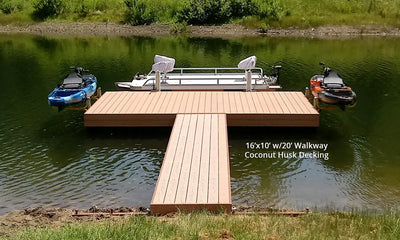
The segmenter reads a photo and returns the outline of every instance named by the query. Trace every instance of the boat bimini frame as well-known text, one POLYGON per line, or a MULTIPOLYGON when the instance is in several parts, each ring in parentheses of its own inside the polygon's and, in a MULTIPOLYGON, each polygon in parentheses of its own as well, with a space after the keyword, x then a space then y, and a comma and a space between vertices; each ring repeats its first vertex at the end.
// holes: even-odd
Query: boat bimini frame
POLYGON ((268 75, 264 75, 264 70, 260 67, 256 67, 256 56, 249 57, 241 61, 236 68, 232 67, 178 68, 174 68, 175 63, 175 59, 163 56, 156 55, 154 59, 154 63, 151 70, 147 75, 137 73, 131 82, 117 82, 115 83, 118 88, 126 90, 157 90, 155 91, 168 90, 230 90, 263 91, 280 89, 279 82, 279 71, 282 66, 273 66, 261 61, 261 64, 271 69, 272 73, 268 75))

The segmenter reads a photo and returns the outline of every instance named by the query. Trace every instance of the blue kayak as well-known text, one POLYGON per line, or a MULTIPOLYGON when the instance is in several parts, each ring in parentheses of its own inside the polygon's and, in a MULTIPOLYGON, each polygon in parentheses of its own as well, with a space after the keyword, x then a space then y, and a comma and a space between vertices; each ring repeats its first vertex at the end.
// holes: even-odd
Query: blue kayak
POLYGON ((51 106, 56 106, 61 107, 84 102, 94 94, 96 90, 97 86, 97 79, 94 75, 90 74, 84 74, 85 70, 81 67, 77 67, 73 73, 70 73, 59 86, 54 89, 48 96, 48 104, 51 106))

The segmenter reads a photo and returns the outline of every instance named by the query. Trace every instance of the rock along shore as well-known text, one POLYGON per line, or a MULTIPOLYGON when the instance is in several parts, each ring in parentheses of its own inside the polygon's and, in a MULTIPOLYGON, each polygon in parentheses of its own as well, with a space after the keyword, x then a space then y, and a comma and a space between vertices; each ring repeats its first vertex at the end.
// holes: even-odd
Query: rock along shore
MULTIPOLYGON (((252 28, 246 28, 243 26, 235 24, 226 24, 215 26, 188 26, 186 35, 194 37, 215 37, 228 38, 253 37, 295 37, 318 38, 354 38, 368 36, 375 36, 379 37, 383 36, 396 37, 400 37, 400 29, 395 27, 389 26, 361 25, 363 26, 328 26, 306 29, 301 29, 294 27, 283 29, 272 29, 264 30, 252 28)), ((170 25, 158 24, 135 26, 125 24, 98 22, 74 22, 70 23, 56 22, 42 22, 31 24, 16 24, 0 25, 0 34, 19 34, 17 33, 51 36, 146 36, 165 36, 174 35, 170 33, 170 25)))

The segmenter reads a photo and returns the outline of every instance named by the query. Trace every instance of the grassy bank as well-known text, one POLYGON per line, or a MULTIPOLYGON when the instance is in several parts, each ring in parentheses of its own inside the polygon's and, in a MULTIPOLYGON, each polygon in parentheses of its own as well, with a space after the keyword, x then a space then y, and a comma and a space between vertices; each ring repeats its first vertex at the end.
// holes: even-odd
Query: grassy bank
POLYGON ((388 214, 377 216, 367 216, 343 213, 315 213, 297 217, 273 216, 244 216, 212 215, 204 213, 196 214, 180 214, 172 218, 160 217, 138 216, 119 221, 104 220, 104 221, 67 224, 61 227, 26 228, 19 231, 10 239, 386 239, 400 239, 400 222, 398 214, 388 214))
MULTIPOLYGON (((293 26, 303 28, 308 28, 326 25, 387 25, 400 26, 400 0, 361 0, 357 1, 341 0, 220 0, 103 0, 0 0, 0 23, 4 24, 13 23, 29 23, 37 21, 105 21, 129 23, 133 25, 138 25, 155 23, 170 24, 192 24, 198 25, 207 24, 236 23, 251 27, 259 28, 282 27, 286 28, 293 26)), ((183 25, 178 25, 179 29, 183 25)))

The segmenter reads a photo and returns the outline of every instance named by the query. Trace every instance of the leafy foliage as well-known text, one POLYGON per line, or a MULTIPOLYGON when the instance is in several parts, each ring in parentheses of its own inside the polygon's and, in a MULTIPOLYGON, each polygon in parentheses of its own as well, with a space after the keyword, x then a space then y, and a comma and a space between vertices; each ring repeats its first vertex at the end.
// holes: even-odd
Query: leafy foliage
POLYGON ((259 9, 258 10, 257 15, 261 17, 261 18, 265 18, 273 20, 279 20, 282 16, 284 12, 284 10, 282 6, 278 1, 274 0, 262 0, 257 4, 259 9))
POLYGON ((187 0, 183 6, 178 12, 177 16, 179 21, 184 21, 191 24, 206 24, 223 23, 227 22, 231 19, 240 18, 247 16, 258 15, 262 18, 265 18, 274 20, 278 20, 282 14, 283 8, 277 0, 187 0))
POLYGON ((0 0, 0 10, 5 14, 10 14, 16 11, 20 11, 23 9, 23 5, 21 1, 15 0, 0 0))
POLYGON ((35 9, 33 13, 37 18, 42 19, 46 19, 46 18, 54 16, 59 15, 64 12, 65 8, 65 4, 63 0, 40 0, 33 4, 34 9, 35 9))
POLYGON ((231 17, 234 18, 238 18, 246 16, 256 15, 258 11, 258 7, 256 3, 252 0, 231 0, 230 3, 231 17))
POLYGON ((126 16, 126 21, 131 24, 134 25, 140 25, 153 23, 156 19, 156 14, 154 10, 146 1, 142 0, 125 0, 124 2, 128 9, 126 16))
POLYGON ((231 12, 230 11, 230 2, 227 0, 188 0, 180 10, 178 11, 177 16, 179 21, 184 21, 191 24, 202 24, 221 23, 226 22, 230 17, 231 12))

